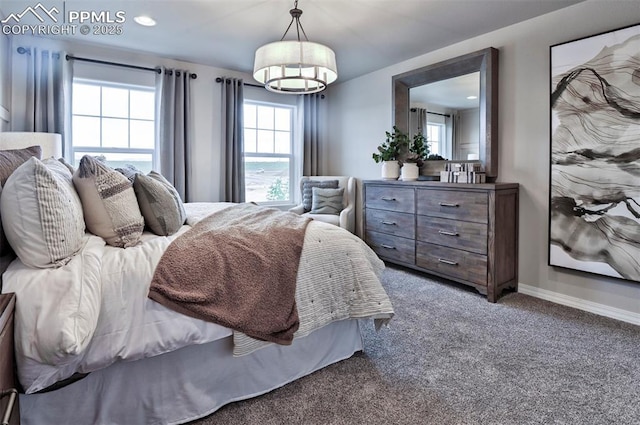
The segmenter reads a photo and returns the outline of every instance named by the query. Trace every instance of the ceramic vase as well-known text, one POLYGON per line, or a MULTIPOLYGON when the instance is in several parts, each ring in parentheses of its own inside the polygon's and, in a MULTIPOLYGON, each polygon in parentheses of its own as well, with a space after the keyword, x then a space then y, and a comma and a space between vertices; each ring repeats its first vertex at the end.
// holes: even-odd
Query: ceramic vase
POLYGON ((416 163, 403 163, 401 170, 401 181, 413 181, 418 180, 419 174, 419 169, 416 163))
POLYGON ((397 160, 391 161, 382 161, 382 180, 397 180, 400 174, 400 168, 399 164, 397 160))

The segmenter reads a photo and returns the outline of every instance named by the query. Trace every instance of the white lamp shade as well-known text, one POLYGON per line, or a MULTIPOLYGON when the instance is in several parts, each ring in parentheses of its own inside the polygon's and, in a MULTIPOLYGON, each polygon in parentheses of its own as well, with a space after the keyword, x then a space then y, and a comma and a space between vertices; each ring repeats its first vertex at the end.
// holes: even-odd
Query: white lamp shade
POLYGON ((58 158, 62 156, 62 139, 60 134, 54 133, 30 132, 0 132, 0 150, 20 149, 32 146, 40 146, 42 150, 42 159, 52 157, 58 158))
POLYGON ((285 93, 311 93, 323 90, 327 85, 337 80, 337 70, 334 52, 325 45, 307 41, 280 41, 263 45, 256 51, 254 66, 254 78, 265 86, 268 90, 285 93))

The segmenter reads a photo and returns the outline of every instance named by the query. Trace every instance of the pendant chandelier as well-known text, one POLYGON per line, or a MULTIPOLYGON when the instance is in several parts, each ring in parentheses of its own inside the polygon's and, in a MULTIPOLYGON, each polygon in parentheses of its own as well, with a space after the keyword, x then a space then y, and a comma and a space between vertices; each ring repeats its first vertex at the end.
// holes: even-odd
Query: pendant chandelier
POLYGON ((253 77, 270 91, 280 93, 303 94, 320 92, 337 79, 337 70, 334 51, 328 47, 318 43, 310 42, 300 22, 301 10, 297 8, 298 0, 295 0, 294 8, 290 10, 291 21, 280 41, 267 44, 259 48, 255 53, 254 70, 253 77), (297 40, 283 40, 295 21, 297 40), (300 37, 301 31, 304 36, 304 42, 300 37))

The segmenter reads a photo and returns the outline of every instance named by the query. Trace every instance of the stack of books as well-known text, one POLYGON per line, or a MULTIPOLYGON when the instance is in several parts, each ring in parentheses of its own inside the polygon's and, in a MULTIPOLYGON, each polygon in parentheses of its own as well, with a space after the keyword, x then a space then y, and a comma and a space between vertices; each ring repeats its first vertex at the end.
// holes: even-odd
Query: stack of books
POLYGON ((455 183, 486 183, 486 175, 482 168, 482 164, 479 162, 448 162, 445 166, 445 170, 440 172, 440 180, 444 182, 455 183))

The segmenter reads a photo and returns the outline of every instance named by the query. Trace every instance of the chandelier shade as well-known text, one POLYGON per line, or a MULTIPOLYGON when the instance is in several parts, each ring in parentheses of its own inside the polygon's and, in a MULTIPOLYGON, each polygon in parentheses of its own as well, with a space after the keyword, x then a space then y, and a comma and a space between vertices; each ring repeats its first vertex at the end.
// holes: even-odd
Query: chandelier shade
POLYGON ((298 9, 296 0, 294 6, 290 11, 292 18, 288 28, 280 41, 267 44, 257 49, 255 56, 253 76, 255 80, 264 85, 266 89, 273 92, 297 94, 314 93, 324 90, 327 85, 335 81, 338 77, 335 55, 332 49, 324 45, 300 39, 300 31, 307 37, 299 21, 302 11, 298 9), (298 36, 298 40, 283 40, 294 22, 298 36))
POLYGON ((256 50, 254 66, 254 78, 261 83, 270 91, 285 93, 313 93, 325 89, 327 85, 337 80, 337 70, 334 52, 326 46, 317 43, 305 41, 282 41, 267 44, 256 50))

